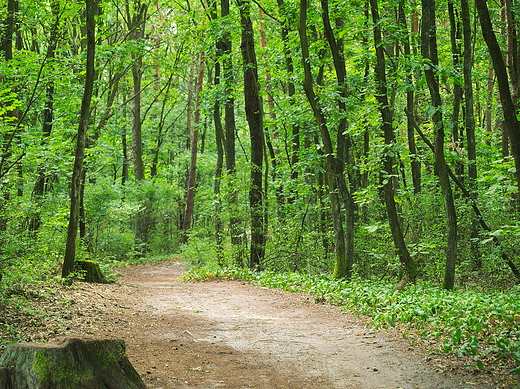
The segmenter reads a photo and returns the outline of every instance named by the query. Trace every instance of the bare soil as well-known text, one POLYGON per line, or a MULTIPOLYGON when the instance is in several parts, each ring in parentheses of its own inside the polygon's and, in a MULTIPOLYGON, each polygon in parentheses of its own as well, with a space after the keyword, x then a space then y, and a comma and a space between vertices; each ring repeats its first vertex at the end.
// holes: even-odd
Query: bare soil
MULTIPOLYGON (((184 269, 181 263, 174 260, 155 264, 150 264, 124 269, 118 283, 105 285, 78 283, 57 290, 55 295, 41 299, 31 307, 43 313, 25 324, 25 338, 29 341, 46 341, 61 337, 90 336, 124 339, 127 346, 127 355, 150 389, 197 388, 233 388, 362 389, 383 388, 421 389, 512 388, 516 385, 509 375, 497 370, 480 371, 471 365, 471 360, 428 354, 428 345, 413 345, 396 330, 370 332, 364 319, 340 312, 340 308, 313 303, 310 297, 251 285, 240 281, 214 281, 192 284, 177 281, 184 269)), ((3 317, 1 322, 6 323, 10 317, 3 317)))

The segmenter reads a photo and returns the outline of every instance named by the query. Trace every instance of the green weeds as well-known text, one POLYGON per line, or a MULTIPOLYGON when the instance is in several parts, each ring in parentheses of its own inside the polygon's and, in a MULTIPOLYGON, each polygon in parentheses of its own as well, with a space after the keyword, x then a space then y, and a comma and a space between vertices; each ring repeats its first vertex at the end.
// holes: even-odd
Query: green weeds
POLYGON ((398 327, 406 334, 415 336, 416 340, 432 344, 434 351, 474 356, 477 368, 483 368, 484 364, 511 361, 517 366, 514 372, 520 375, 520 289, 514 289, 508 292, 495 292, 466 289, 447 291, 433 284, 421 283, 407 287, 404 291, 394 291, 392 284, 358 279, 350 281, 332 280, 323 276, 313 276, 296 273, 253 272, 247 269, 237 268, 219 268, 215 266, 194 269, 182 276, 185 281, 197 282, 215 278, 244 279, 261 286, 281 289, 293 292, 311 294, 316 301, 325 301, 359 315, 369 316, 369 324, 377 328, 398 327))

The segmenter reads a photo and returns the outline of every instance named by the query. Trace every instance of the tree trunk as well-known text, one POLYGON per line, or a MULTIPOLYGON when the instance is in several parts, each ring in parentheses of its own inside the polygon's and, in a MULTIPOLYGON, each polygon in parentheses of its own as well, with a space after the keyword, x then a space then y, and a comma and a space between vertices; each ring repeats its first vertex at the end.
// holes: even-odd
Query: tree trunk
POLYGON ((127 139, 127 135, 126 130, 123 126, 121 134, 121 145, 122 149, 121 151, 122 163, 121 184, 124 188, 125 185, 128 180, 129 172, 129 167, 128 169, 129 163, 128 152, 127 139))
POLYGON ((141 121, 141 92, 142 70, 142 57, 138 55, 132 59, 136 62, 132 68, 133 92, 133 96, 131 101, 132 123, 132 150, 133 160, 134 176, 135 180, 140 181, 145 178, 145 172, 143 158, 142 122, 141 121))
POLYGON ((510 0, 501 1, 505 15, 505 25, 507 38, 506 64, 509 71, 509 75, 511 82, 511 92, 513 100, 516 104, 518 100, 520 83, 519 85, 520 63, 518 45, 518 40, 517 23, 515 20, 515 14, 518 12, 516 8, 518 5, 510 0))
MULTIPOLYGON (((505 124, 511 140, 511 150, 515 163, 515 177, 519 194, 520 192, 520 125, 516 115, 516 110, 514 102, 512 98, 507 71, 502 53, 496 36, 494 32, 488 8, 485 0, 475 0, 475 4, 477 9, 484 39, 487 45, 490 54, 497 80, 505 124)), ((517 196, 517 204, 520 200, 520 196, 517 196)))
MULTIPOLYGON (((54 117, 54 97, 55 87, 54 82, 51 78, 46 88, 45 99, 42 115, 42 137, 41 144, 46 145, 52 132, 54 117)), ((55 19, 51 27, 49 38, 49 43, 46 54, 46 59, 53 59, 55 56, 55 51, 57 46, 58 36, 58 30, 60 19, 60 12, 59 3, 55 2, 51 5, 52 14, 55 19)), ((36 202, 40 202, 44 196, 48 188, 49 184, 50 176, 43 164, 38 165, 38 177, 34 185, 32 194, 33 198, 36 202)), ((37 231, 41 224, 39 210, 36 214, 31 217, 29 228, 32 231, 37 231)))
MULTIPOLYGON (((145 177, 145 169, 143 159, 142 123, 141 114, 142 103, 141 94, 141 88, 143 72, 143 55, 138 51, 132 53, 132 59, 133 63, 131 71, 132 75, 131 121, 132 131, 132 150, 134 179, 138 182, 143 181, 145 177)), ((126 10, 127 27, 129 32, 129 39, 139 42, 144 36, 145 22, 147 10, 147 5, 144 3, 137 2, 134 10, 130 10, 129 0, 125 2, 126 10)), ((147 211, 147 204, 143 204, 142 209, 137 212, 135 226, 135 252, 142 256, 147 250, 148 234, 150 223, 147 211)))
POLYGON ((468 174, 470 191, 474 191, 477 177, 476 154, 475 123, 473 88, 472 73, 473 61, 472 38, 470 12, 468 0, 461 0, 461 12, 463 27, 463 36, 464 44, 463 57, 464 61, 463 66, 464 88, 465 110, 465 120, 468 160, 468 174))
POLYGON ((146 389, 146 386, 128 359, 125 353, 125 345, 122 340, 108 339, 76 339, 72 338, 53 343, 37 344, 16 344, 7 346, 0 360, 4 372, 3 376, 5 385, 1 388, 48 389, 146 389))
MULTIPOLYGON (((224 157, 224 151, 223 147, 224 139, 221 117, 220 101, 216 100, 213 109, 213 113, 215 128, 215 140, 217 148, 217 160, 215 170, 214 186, 215 202, 215 237, 217 248, 219 263, 222 262, 224 249, 223 246, 223 239, 224 233, 222 223, 221 185, 223 171, 224 157)), ((217 61, 215 65, 216 76, 220 77, 220 65, 217 61)))
POLYGON ((441 188, 445 209, 447 228, 447 244, 446 261, 443 286, 446 289, 453 289, 455 277, 455 268, 457 253, 457 222, 455 206, 444 153, 444 129, 442 113, 442 102, 440 94, 438 77, 435 72, 438 62, 436 35, 435 8, 436 10, 435 0, 422 0, 422 6, 423 14, 422 18, 421 45, 422 56, 430 61, 425 70, 426 80, 431 94, 432 106, 436 109, 433 118, 435 132, 434 149, 435 165, 441 188))
POLYGON ((344 224, 344 218, 341 209, 339 190, 336 174, 336 165, 332 141, 324 113, 320 104, 320 98, 314 93, 312 73, 309 58, 309 45, 307 37, 307 18, 308 0, 300 0, 300 17, 298 31, 299 32, 303 66, 304 72, 304 90, 318 125, 323 145, 325 155, 326 185, 328 186, 332 221, 334 233, 335 255, 333 278, 344 278, 348 275, 347 270, 348 270, 346 254, 344 224))
MULTIPOLYGON (((417 194, 421 192, 421 165, 417 156, 417 148, 414 133, 414 127, 412 121, 408 119, 407 124, 407 135, 409 152, 411 157, 411 167, 412 181, 414 189, 414 193, 417 194)), ((412 115, 415 111, 415 92, 413 87, 412 89, 413 81, 413 69, 407 69, 406 78, 407 82, 410 86, 407 90, 406 94, 407 100, 407 109, 412 115)), ((403 30, 407 31, 406 15, 405 14, 403 2, 399 2, 399 7, 398 11, 399 17, 399 23, 403 30)), ((410 39, 408 34, 404 40, 404 50, 405 58, 409 58, 411 55, 410 39)))
MULTIPOLYGON (((290 105, 295 107, 296 105, 295 98, 296 90, 294 82, 292 80, 294 73, 294 66, 289 41, 289 37, 290 27, 292 20, 288 20, 291 16, 288 12, 284 13, 283 11, 284 7, 284 0, 277 0, 280 12, 284 17, 281 32, 281 36, 284 49, 285 68, 288 74, 288 78, 285 86, 289 99, 290 105)), ((298 176, 298 170, 295 168, 299 160, 300 146, 300 125, 296 123, 291 123, 291 150, 289 163, 291 167, 291 179, 295 180, 298 176)), ((290 199, 292 202, 292 197, 290 199)))
MULTIPOLYGON (((217 160, 215 170, 214 186, 215 206, 215 222, 214 220, 215 241, 217 248, 217 258, 219 264, 223 264, 224 255, 223 238, 224 233, 223 229, 222 216, 221 188, 224 160, 224 132, 222 122, 221 106, 219 98, 216 98, 213 107, 213 119, 215 130, 215 140, 217 151, 217 160)), ((221 83, 222 46, 220 39, 216 43, 216 52, 215 67, 214 84, 217 91, 221 83)), ((213 0, 210 4, 210 14, 212 20, 218 20, 218 10, 217 1, 213 0)))
POLYGON ((264 147, 263 120, 262 116, 263 112, 260 94, 256 55, 254 47, 254 35, 252 22, 250 16, 250 5, 249 0, 240 0, 238 3, 240 8, 242 32, 241 50, 244 63, 244 95, 246 115, 249 127, 251 146, 251 171, 249 197, 251 217, 251 247, 249 263, 250 268, 261 268, 265 252, 266 235, 264 220, 264 206, 262 188, 262 172, 264 147))
MULTIPOLYGON (((462 147, 462 134, 459 130, 459 119, 463 93, 463 89, 458 80, 454 80, 453 85, 453 110, 451 120, 452 118, 452 137, 453 143, 450 147, 450 151, 458 156, 462 147)), ((460 27, 460 22, 453 3, 453 0, 448 0, 448 6, 450 25, 450 39, 452 55, 452 61, 454 70, 458 73, 460 71, 461 49, 460 44, 461 34, 460 27)), ((458 157, 455 161, 455 172, 463 181, 464 173, 464 164, 458 157)))
POLYGON ((194 126, 191 136, 192 136, 191 143, 191 154, 188 181, 187 195, 183 223, 183 235, 182 240, 185 244, 188 240, 188 234, 192 220, 194 207, 195 185, 198 147, 198 140, 200 116, 201 93, 202 89, 204 70, 204 56, 203 52, 200 52, 198 60, 198 70, 195 88, 195 96, 196 102, 193 122, 194 126))
MULTIPOLYGON (((225 134, 224 140, 225 162, 227 172, 231 177, 231 185, 228 203, 230 216, 229 225, 233 250, 234 258, 241 267, 244 263, 245 254, 244 245, 244 240, 245 232, 242 227, 241 218, 236 208, 238 193, 236 186, 233 183, 236 173, 236 154, 235 150, 236 138, 236 134, 234 86, 235 82, 234 76, 232 54, 232 44, 230 32, 226 31, 223 35, 219 44, 224 58, 223 63, 224 88, 225 94, 224 116, 225 134)), ((221 16, 224 18, 228 16, 230 12, 229 0, 221 0, 221 16)))
POLYGON ((67 277, 72 272, 74 268, 76 249, 76 243, 79 221, 80 193, 86 142, 86 134, 88 126, 95 74, 94 64, 95 60, 95 20, 96 0, 86 0, 86 16, 87 48, 85 86, 83 94, 77 136, 74 165, 72 177, 70 197, 70 211, 64 260, 62 268, 62 277, 67 277))
MULTIPOLYGON (((461 15, 463 27, 463 40, 464 44, 463 57, 464 101, 465 99, 464 114, 466 133, 466 144, 468 163, 468 183, 469 191, 475 199, 477 195, 476 181, 477 177, 476 148, 475 129, 475 120, 472 73, 473 60, 472 37, 470 11, 468 0, 461 0, 461 15)), ((471 226, 471 250, 476 269, 480 268, 482 264, 477 241, 478 235, 478 221, 474 217, 471 226)))
POLYGON ((16 10, 18 7, 18 0, 7 0, 7 16, 5 20, 2 24, 5 26, 3 29, 4 30, 2 35, 0 35, 1 39, 0 44, 0 51, 4 52, 4 57, 6 61, 11 60, 13 55, 13 39, 15 32, 16 28, 15 24, 16 18, 16 10))
POLYGON ((395 200, 395 194, 394 183, 395 179, 394 169, 396 152, 393 148, 395 137, 392 113, 389 104, 386 78, 384 49, 382 42, 379 13, 377 0, 370 0, 370 5, 372 17, 374 25, 373 31, 376 54, 376 66, 377 98, 382 119, 382 126, 386 148, 383 162, 385 175, 383 189, 386 208, 392 236, 400 260, 405 270, 405 275, 397 288, 401 289, 405 286, 407 282, 415 282, 416 276, 416 266, 415 262, 410 255, 405 242, 395 200))
MULTIPOLYGON (((336 177, 346 213, 345 246, 346 261, 345 278, 351 279, 355 252, 354 242, 355 218, 355 203, 347 184, 345 168, 345 161, 351 161, 351 143, 350 135, 346 135, 347 125, 346 117, 343 114, 337 126, 337 156, 335 165, 336 167, 336 177)), ((338 110, 342 113, 346 113, 346 106, 345 102, 348 98, 346 82, 346 74, 345 61, 343 51, 343 43, 342 39, 336 39, 330 20, 328 0, 322 0, 322 7, 323 11, 322 16, 325 34, 327 40, 332 54, 339 92, 339 97, 337 100, 338 110)))

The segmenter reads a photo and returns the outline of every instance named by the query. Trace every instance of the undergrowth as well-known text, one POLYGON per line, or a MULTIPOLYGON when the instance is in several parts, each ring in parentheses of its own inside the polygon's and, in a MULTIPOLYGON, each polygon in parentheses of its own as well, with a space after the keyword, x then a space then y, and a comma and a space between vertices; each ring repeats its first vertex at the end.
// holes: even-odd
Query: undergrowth
POLYGON ((278 274, 270 271, 254 272, 247 269, 232 267, 223 268, 209 266, 191 270, 182 276, 185 281, 194 282, 217 278, 234 279, 242 279, 261 286, 314 295, 314 301, 325 301, 331 304, 341 306, 352 313, 369 316, 369 324, 378 328, 399 327, 403 334, 434 345, 434 351, 474 356, 476 367, 483 369, 484 365, 500 363, 509 366, 513 364, 513 372, 517 378, 520 374, 520 288, 515 288, 507 292, 494 292, 460 288, 453 291, 448 291, 430 283, 420 283, 408 286, 404 291, 395 291, 392 284, 356 279, 350 281, 332 280, 324 276, 313 276, 296 273, 286 273, 278 274))

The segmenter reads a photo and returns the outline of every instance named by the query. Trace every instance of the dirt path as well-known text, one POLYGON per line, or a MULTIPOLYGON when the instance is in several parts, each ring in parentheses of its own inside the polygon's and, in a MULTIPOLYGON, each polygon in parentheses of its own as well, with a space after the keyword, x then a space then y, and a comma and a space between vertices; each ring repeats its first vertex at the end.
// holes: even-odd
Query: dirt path
POLYGON ((67 327, 59 329, 60 335, 85 334, 122 338, 126 341, 128 356, 150 389, 191 388, 286 388, 311 389, 358 388, 423 389, 444 388, 449 389, 506 387, 491 381, 491 376, 474 374, 472 369, 454 370, 444 357, 429 356, 391 332, 370 334, 361 320, 339 312, 337 307, 312 304, 307 297, 258 287, 235 281, 188 284, 175 281, 184 268, 178 262, 165 262, 160 264, 140 266, 124 270, 122 280, 116 285, 78 285, 72 295, 58 297, 72 308, 67 327))

